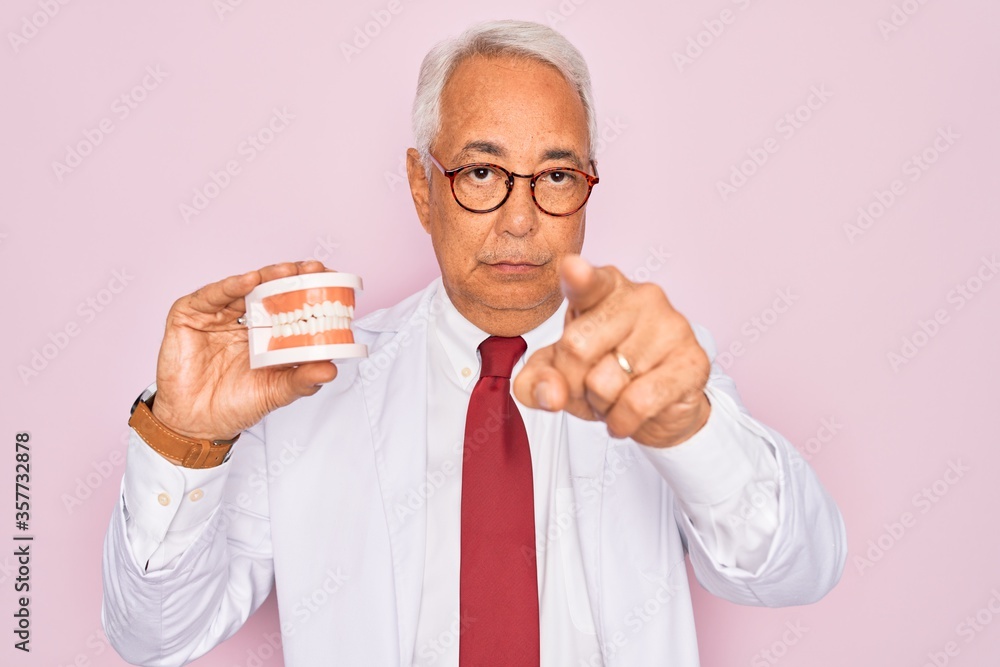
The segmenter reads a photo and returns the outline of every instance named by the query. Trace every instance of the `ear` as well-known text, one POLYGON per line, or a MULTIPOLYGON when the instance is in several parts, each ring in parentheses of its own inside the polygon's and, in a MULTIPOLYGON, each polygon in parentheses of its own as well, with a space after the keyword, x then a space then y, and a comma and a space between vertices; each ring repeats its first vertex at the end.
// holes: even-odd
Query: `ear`
POLYGON ((427 176, 424 165, 420 158, 419 152, 414 148, 408 148, 407 153, 407 175, 410 189, 417 215, 426 232, 430 234, 430 182, 427 176))

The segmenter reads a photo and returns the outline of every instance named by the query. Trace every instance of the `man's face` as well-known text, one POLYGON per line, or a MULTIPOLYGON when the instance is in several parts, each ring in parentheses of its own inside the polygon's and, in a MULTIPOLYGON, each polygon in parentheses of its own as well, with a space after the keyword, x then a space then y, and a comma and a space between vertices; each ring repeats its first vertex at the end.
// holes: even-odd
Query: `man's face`
MULTIPOLYGON (((500 335, 516 335, 536 326, 556 309, 562 300, 557 269, 560 258, 567 253, 579 253, 584 240, 585 208, 570 216, 558 217, 544 213, 533 203, 528 179, 517 178, 508 201, 494 212, 477 214, 461 208, 451 193, 449 180, 434 166, 428 184, 414 166, 415 151, 411 151, 411 187, 422 224, 430 234, 448 294, 460 311, 481 329, 500 335)), ((549 167, 573 167, 590 173, 588 128, 584 108, 578 94, 556 69, 536 61, 472 57, 459 64, 443 91, 441 103, 441 129, 431 147, 431 153, 448 169, 475 162, 493 163, 519 174, 532 174, 549 167)))

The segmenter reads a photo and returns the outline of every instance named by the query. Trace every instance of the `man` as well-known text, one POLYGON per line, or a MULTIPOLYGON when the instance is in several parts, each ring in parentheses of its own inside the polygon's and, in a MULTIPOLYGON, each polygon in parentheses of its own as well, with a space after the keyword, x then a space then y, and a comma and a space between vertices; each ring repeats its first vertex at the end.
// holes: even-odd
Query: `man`
POLYGON ((325 269, 319 262, 274 265, 207 286, 173 304, 158 360, 155 400, 138 401, 120 502, 112 518, 105 549, 104 630, 122 657, 144 665, 183 665, 232 635, 276 585, 285 663, 289 665, 698 665, 698 657, 684 555, 707 590, 737 603, 773 606, 810 603, 824 596, 840 578, 846 554, 843 523, 834 503, 786 439, 746 414, 731 380, 710 362, 715 350, 708 333, 675 311, 658 285, 630 283, 615 267, 593 268, 581 258, 587 198, 598 179, 593 158, 596 124, 586 65, 574 47, 544 25, 506 21, 479 25, 431 51, 422 67, 414 109, 416 148, 408 150, 408 176, 418 218, 431 238, 442 276, 403 302, 354 322, 355 338, 370 347, 368 360, 249 370, 243 297, 262 281, 325 269))

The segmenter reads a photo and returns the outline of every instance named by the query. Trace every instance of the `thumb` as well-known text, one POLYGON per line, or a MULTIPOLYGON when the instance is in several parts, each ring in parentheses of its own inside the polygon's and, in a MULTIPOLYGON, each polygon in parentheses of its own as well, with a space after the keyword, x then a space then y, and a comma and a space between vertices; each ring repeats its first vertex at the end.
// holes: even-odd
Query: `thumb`
POLYGON ((275 407, 281 407, 288 404, 301 397, 310 396, 318 392, 322 385, 331 381, 337 376, 338 369, 333 363, 326 361, 319 361, 306 363, 290 368, 275 369, 276 375, 271 382, 276 390, 275 407))

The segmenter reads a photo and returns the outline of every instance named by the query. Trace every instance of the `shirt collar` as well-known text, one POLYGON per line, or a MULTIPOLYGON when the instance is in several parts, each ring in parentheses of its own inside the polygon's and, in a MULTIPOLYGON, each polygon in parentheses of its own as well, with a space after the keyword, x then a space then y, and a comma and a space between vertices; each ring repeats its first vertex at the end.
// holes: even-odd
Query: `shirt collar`
MULTIPOLYGON (((434 314, 434 328, 437 338, 445 352, 457 382, 467 388, 479 379, 480 365, 478 346, 489 335, 465 318, 452 303, 442 283, 435 295, 430 311, 434 314)), ((568 302, 564 298, 554 313, 535 328, 521 335, 527 344, 526 353, 516 362, 512 374, 512 378, 523 367, 525 362, 536 350, 556 342, 562 335, 565 314, 568 302)))

